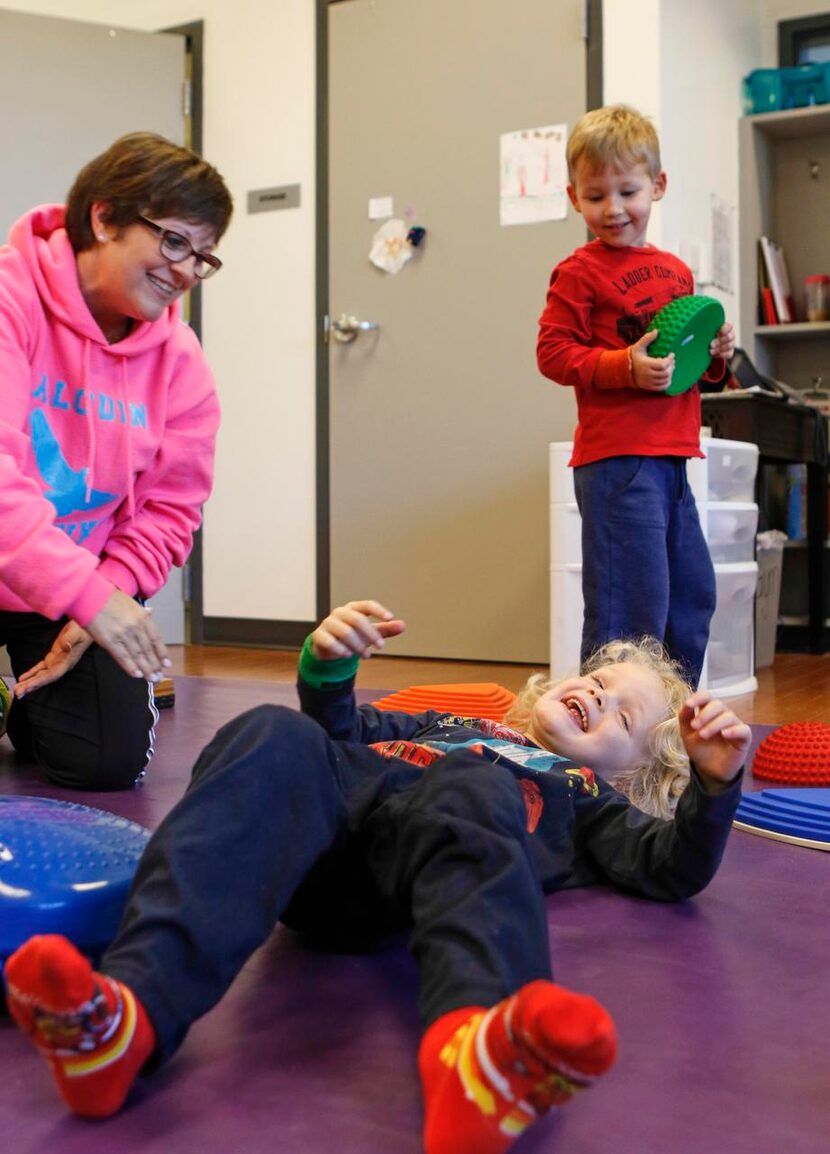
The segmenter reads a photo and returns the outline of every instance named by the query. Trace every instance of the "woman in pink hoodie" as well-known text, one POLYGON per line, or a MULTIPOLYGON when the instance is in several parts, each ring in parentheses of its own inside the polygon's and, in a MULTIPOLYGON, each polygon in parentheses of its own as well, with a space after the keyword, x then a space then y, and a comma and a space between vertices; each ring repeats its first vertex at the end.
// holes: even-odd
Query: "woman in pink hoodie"
POLYGON ((195 154, 151 133, 125 135, 79 172, 65 205, 40 206, 17 221, 0 253, 0 369, 4 398, 0 414, 0 642, 6 645, 17 682, 8 720, 8 733, 19 754, 36 759, 54 785, 97 790, 128 788, 142 774, 152 755, 156 716, 152 688, 169 662, 163 641, 142 601, 159 591, 172 567, 185 563, 211 484, 219 408, 213 378, 194 333, 179 317, 179 297, 222 266, 213 251, 229 223, 233 201, 219 173, 195 154))

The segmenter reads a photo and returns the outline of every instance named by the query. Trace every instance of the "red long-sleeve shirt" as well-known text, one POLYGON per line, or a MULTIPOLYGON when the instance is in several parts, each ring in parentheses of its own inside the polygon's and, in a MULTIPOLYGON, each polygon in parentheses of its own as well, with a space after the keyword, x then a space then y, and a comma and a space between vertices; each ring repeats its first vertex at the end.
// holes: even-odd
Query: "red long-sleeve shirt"
MULTIPOLYGON (((694 293, 693 273, 677 256, 650 245, 617 249, 593 239, 554 268, 540 326, 537 347, 538 368, 546 377, 575 390, 578 414, 571 465, 580 465, 618 455, 702 457, 700 448, 700 394, 698 386, 674 396, 637 389, 633 384, 628 348, 642 336, 655 314, 673 299, 694 293)), ((724 362, 718 358, 710 367, 704 379, 719 380, 724 374, 724 362)))

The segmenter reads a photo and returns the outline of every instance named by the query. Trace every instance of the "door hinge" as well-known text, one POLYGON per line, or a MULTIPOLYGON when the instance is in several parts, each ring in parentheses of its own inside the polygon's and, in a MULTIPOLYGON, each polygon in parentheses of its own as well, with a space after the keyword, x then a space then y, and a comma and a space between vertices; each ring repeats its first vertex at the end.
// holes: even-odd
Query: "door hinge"
POLYGON ((185 118, 189 118, 192 114, 192 83, 189 79, 183 80, 182 91, 182 113, 185 118))

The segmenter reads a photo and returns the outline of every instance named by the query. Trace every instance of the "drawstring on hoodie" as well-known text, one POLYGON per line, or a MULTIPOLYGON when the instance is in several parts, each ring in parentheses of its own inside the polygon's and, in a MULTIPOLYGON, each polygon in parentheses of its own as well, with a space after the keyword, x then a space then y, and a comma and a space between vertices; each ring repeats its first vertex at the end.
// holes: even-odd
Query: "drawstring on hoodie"
POLYGON ((81 384, 87 399, 85 410, 88 435, 88 454, 86 476, 85 500, 90 501, 93 481, 93 468, 95 456, 95 423, 92 411, 93 403, 92 394, 88 387, 89 376, 90 344, 89 338, 85 338, 83 342, 82 359, 82 380, 81 384))
POLYGON ((132 462, 132 438, 130 434, 127 380, 127 358, 121 354, 120 363, 121 402, 124 414, 125 450, 127 473, 127 511, 131 521, 135 512, 134 479, 134 474, 132 462))
MULTIPOLYGON (((127 365, 127 359, 123 354, 119 356, 120 405, 124 418, 123 422, 127 481, 126 503, 128 514, 131 520, 135 512, 134 477, 132 462, 132 440, 129 430, 129 419, 127 365)), ((85 409, 88 434, 88 452, 85 497, 89 501, 93 485, 93 471, 96 442, 93 408, 94 401, 92 392, 88 387, 91 343, 88 338, 83 341, 82 366, 82 387, 87 398, 85 409)))

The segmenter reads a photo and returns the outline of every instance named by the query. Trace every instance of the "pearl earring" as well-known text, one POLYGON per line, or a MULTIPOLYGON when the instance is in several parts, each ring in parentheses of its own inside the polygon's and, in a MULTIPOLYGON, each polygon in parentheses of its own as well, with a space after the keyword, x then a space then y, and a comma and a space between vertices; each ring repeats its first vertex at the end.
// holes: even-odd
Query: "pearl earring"
POLYGON ((99 241, 104 242, 108 239, 107 235, 103 233, 99 233, 98 236, 99 241))

